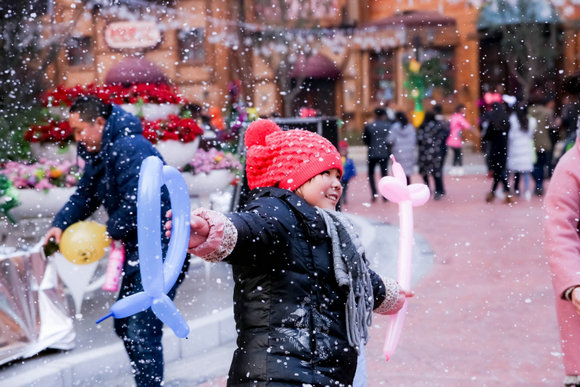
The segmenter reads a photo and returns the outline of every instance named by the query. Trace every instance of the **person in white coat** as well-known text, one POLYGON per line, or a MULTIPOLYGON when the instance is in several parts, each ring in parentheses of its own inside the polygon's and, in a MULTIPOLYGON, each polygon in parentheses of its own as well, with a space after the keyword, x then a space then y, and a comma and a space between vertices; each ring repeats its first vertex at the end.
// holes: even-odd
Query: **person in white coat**
POLYGON ((396 161, 401 164, 405 173, 407 180, 407 184, 410 184, 410 176, 414 173, 414 169, 416 164, 416 158, 417 148, 415 127, 409 123, 405 113, 401 111, 397 111, 395 114, 395 122, 392 127, 387 140, 392 144, 392 153, 395 157, 396 161))
POLYGON ((514 180, 513 188, 516 195, 520 195, 520 179, 523 179, 523 186, 524 198, 529 201, 531 199, 530 178, 534 162, 533 134, 537 125, 536 120, 528 115, 528 109, 527 104, 520 102, 515 102, 510 108, 510 114, 509 118, 510 128, 508 135, 508 152, 507 167, 510 174, 513 174, 514 180))

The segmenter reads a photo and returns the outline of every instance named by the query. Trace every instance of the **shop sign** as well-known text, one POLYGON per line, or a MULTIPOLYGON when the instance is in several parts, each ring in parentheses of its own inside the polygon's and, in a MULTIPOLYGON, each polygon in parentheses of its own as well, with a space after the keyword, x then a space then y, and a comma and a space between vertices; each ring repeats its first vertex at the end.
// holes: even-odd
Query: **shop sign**
POLYGON ((157 45, 161 40, 161 32, 154 22, 150 21, 125 21, 121 22, 113 22, 107 25, 105 32, 105 40, 108 46, 113 49, 138 49, 151 48, 157 45))

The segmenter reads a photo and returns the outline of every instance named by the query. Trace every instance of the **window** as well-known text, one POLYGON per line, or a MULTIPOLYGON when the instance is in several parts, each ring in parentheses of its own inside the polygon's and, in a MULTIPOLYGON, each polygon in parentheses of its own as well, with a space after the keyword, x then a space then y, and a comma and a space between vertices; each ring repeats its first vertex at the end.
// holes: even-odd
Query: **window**
POLYGON ((178 35, 179 49, 179 54, 181 62, 185 64, 198 64, 205 61, 205 30, 201 28, 194 29, 183 31, 185 30, 180 31, 178 35))
POLYGON ((94 59, 93 51, 92 38, 89 36, 83 36, 81 37, 73 37, 68 40, 67 45, 66 52, 68 64, 71 66, 88 65, 92 64, 94 59))
POLYGON ((391 51, 383 51, 381 52, 371 54, 370 60, 371 74, 371 101, 374 103, 391 100, 395 99, 395 68, 394 53, 391 51))

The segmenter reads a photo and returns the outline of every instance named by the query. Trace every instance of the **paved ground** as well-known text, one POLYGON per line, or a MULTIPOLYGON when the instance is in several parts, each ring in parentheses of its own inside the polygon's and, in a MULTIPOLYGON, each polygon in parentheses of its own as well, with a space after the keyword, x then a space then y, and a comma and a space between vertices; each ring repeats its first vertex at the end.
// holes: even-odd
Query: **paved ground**
MULTIPOLYGON (((369 386, 559 386, 563 376, 549 271, 542 249, 542 199, 534 197, 530 202, 521 201, 510 206, 498 201, 488 204, 483 200, 490 186, 480 155, 467 153, 464 177, 445 177, 447 195, 442 201, 431 201, 415 211, 415 233, 418 243, 415 252, 414 289, 417 297, 412 299, 399 347, 392 360, 385 362, 381 353, 386 323, 386 318, 376 317, 368 350, 369 386)), ((226 299, 231 299, 227 269, 212 267, 208 278, 202 265, 193 269, 191 284, 181 290, 177 304, 194 318, 193 337, 186 343, 176 341, 166 334, 167 386, 224 386, 233 347, 230 315, 226 299), (197 319, 194 310, 203 310, 199 305, 205 305, 204 314, 214 309, 223 311, 197 319), (218 295, 203 290, 216 286, 221 289, 218 295), (187 297, 196 293, 195 300, 187 297)), ((82 334, 84 351, 75 350, 65 353, 47 354, 0 368, 0 385, 93 385, 103 382, 111 386, 132 386, 123 352, 115 338, 90 332, 82 334), (62 368, 60 384, 39 377, 41 369, 62 368)), ((371 203, 364 165, 364 151, 354 149, 359 175, 352 184, 345 212, 356 215, 364 227, 363 238, 369 244, 371 258, 382 273, 393 274, 398 217, 396 204, 379 202, 371 203)), ((94 300, 98 315, 102 314, 94 300)))

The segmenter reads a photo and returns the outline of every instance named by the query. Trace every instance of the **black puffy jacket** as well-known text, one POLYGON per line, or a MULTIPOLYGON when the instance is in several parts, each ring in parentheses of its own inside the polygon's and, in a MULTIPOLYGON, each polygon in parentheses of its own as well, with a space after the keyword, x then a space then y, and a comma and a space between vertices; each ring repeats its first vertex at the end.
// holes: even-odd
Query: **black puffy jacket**
MULTIPOLYGON (((229 386, 262 386, 303 385, 322 386, 351 385, 356 368, 357 351, 348 344, 346 329, 345 314, 346 294, 338 288, 333 269, 330 240, 326 234, 324 221, 315 208, 290 191, 276 188, 264 188, 254 190, 244 212, 227 215, 238 230, 238 238, 234 251, 225 260, 232 264, 235 283, 234 298, 234 311, 238 337, 228 381, 229 386)), ((376 307, 385 299, 385 288, 377 273, 371 272, 376 307)))

